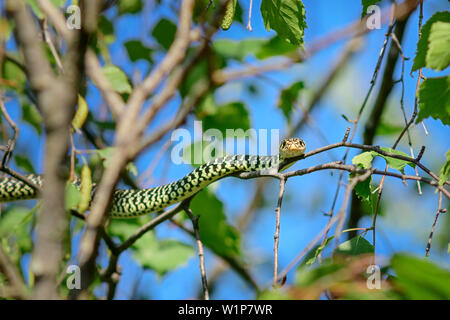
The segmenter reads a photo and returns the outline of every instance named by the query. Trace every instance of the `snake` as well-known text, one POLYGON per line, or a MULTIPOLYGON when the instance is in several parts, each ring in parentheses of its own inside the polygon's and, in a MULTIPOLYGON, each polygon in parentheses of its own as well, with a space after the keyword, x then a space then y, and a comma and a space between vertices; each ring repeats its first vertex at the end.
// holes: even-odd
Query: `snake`
MULTIPOLYGON (((295 161, 282 165, 286 159, 294 158, 302 155, 306 148, 305 142, 300 138, 286 138, 280 142, 278 155, 267 156, 257 155, 229 155, 222 157, 218 157, 201 165, 177 181, 156 187, 144 189, 116 189, 113 194, 109 215, 113 218, 132 218, 160 211, 174 204, 182 201, 192 196, 206 187, 213 182, 225 177, 239 173, 274 169, 281 171, 292 165, 295 161)), ((34 188, 22 181, 13 177, 7 176, 0 179, 0 202, 7 202, 37 198, 37 193, 34 188)), ((36 185, 42 187, 44 182, 43 175, 35 174, 29 174, 24 176, 36 185)), ((79 189, 80 181, 72 183, 79 189)))

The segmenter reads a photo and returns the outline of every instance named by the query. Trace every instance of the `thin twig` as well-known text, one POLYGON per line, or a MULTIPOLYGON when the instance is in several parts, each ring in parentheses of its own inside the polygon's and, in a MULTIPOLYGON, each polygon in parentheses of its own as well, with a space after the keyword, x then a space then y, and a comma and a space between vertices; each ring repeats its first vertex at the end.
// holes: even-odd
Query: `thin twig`
POLYGON ((86 72, 93 82, 95 86, 97 86, 106 102, 110 108, 111 112, 116 118, 120 116, 125 107, 125 104, 121 96, 116 92, 114 90, 108 80, 103 73, 102 68, 98 59, 96 55, 93 50, 89 49, 86 53, 85 59, 86 67, 86 72))
POLYGON ((442 209, 442 192, 439 192, 438 205, 438 206, 432 227, 430 233, 427 244, 426 248, 426 252, 425 257, 429 258, 429 254, 430 252, 432 239, 436 224, 440 213, 445 213, 446 211, 446 209, 442 209))
POLYGON ((282 201, 285 190, 286 179, 282 178, 284 179, 280 179, 280 189, 278 199, 277 206, 275 210, 276 214, 276 224, 274 238, 274 259, 273 282, 273 286, 275 287, 277 286, 278 270, 278 249, 279 243, 280 227, 281 213, 281 209, 282 201))
POLYGON ((200 217, 201 216, 194 216, 194 215, 188 205, 183 208, 191 220, 192 222, 194 232, 197 244, 198 250, 198 254, 200 262, 200 268, 204 300, 210 300, 209 296, 208 285, 205 266, 205 261, 203 245, 201 240, 198 221, 200 217))
POLYGON ((372 175, 375 169, 369 169, 363 174, 352 178, 350 182, 347 186, 342 206, 336 216, 339 217, 338 225, 337 225, 335 233, 335 250, 339 244, 340 235, 341 235, 345 219, 347 209, 352 192, 356 185, 360 182, 365 181, 368 177, 372 175))
POLYGON ((1 167, 3 168, 9 165, 10 160, 15 147, 16 142, 19 136, 20 130, 20 129, 15 123, 9 115, 5 107, 2 96, 0 96, 0 108, 3 115, 12 129, 13 129, 14 133, 13 139, 10 139, 7 146, 1 162, 1 167))
POLYGON ((47 44, 54 58, 59 70, 61 74, 64 73, 64 68, 58 52, 53 42, 52 37, 49 30, 48 23, 47 19, 40 20, 41 24, 41 28, 44 40, 47 44))
POLYGON ((253 0, 249 0, 249 5, 248 22, 246 28, 247 30, 251 31, 253 30, 251 24, 252 10, 253 0))

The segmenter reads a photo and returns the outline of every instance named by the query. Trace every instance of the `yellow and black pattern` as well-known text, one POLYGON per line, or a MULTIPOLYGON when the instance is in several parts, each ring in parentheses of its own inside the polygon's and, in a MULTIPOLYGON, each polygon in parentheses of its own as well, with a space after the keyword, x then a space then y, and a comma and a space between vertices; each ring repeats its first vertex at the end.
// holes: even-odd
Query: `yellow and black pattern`
MULTIPOLYGON (((222 158, 218 158, 202 165, 191 172, 181 179, 175 182, 154 188, 146 189, 136 189, 116 190, 113 197, 110 215, 115 218, 131 218, 140 216, 152 212, 161 210, 173 204, 180 202, 201 190, 211 183, 224 177, 241 172, 259 171, 264 169, 277 168, 280 163, 283 159, 301 155, 305 149, 305 144, 302 139, 296 138, 290 138, 282 141, 280 145, 280 156, 257 156, 241 155, 227 156, 222 158)), ((5 177, 0 180, 0 202, 6 202, 18 200, 32 199, 36 197, 35 190, 23 182, 11 177, 5 177)), ((42 186, 42 179, 40 175, 27 175, 27 178, 34 182, 37 186, 42 186)), ((74 183, 79 189, 80 185, 78 181, 74 183)))

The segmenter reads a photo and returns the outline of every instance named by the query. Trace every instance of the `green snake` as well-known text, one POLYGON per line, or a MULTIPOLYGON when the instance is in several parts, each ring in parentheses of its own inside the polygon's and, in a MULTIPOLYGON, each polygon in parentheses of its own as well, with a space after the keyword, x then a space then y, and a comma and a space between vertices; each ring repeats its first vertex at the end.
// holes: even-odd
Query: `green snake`
MULTIPOLYGON (((273 156, 243 155, 234 155, 217 158, 198 167, 179 180, 168 184, 148 189, 119 189, 114 191, 110 212, 110 216, 114 218, 132 218, 158 211, 184 200, 198 192, 213 182, 227 176, 242 172, 249 172, 275 168, 280 171, 288 167, 279 167, 283 160, 299 156, 304 153, 306 146, 304 141, 299 138, 289 138, 281 141, 279 151, 279 155, 273 156)), ((32 187, 21 181, 12 177, 5 177, 0 180, 0 202, 7 202, 19 200, 33 199, 37 196, 35 191, 32 187)), ((41 188, 43 184, 42 175, 31 174, 25 176, 41 188)), ((78 188, 80 183, 74 183, 78 188)))

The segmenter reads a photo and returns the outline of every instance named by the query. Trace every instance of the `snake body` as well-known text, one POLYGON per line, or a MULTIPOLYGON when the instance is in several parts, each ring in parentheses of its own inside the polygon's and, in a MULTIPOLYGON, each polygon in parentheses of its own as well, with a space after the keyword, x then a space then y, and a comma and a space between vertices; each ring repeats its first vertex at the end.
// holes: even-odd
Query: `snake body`
MULTIPOLYGON (((285 168, 278 168, 282 160, 301 155, 305 149, 305 144, 302 139, 298 138, 283 139, 280 145, 280 154, 276 156, 264 156, 236 155, 217 158, 198 167, 182 178, 172 183, 149 189, 121 189, 115 190, 112 201, 110 216, 114 218, 132 218, 147 214, 151 212, 159 211, 165 208, 181 201, 193 195, 215 181, 224 177, 241 172, 248 172, 276 168, 280 170, 285 168)), ((11 177, 5 177, 0 180, 0 202, 6 202, 36 198, 36 193, 33 188, 21 181, 11 177)), ((41 175, 30 174, 25 176, 38 186, 42 187, 43 183, 43 179, 41 175)), ((79 187, 79 182, 75 182, 75 186, 79 187)))

